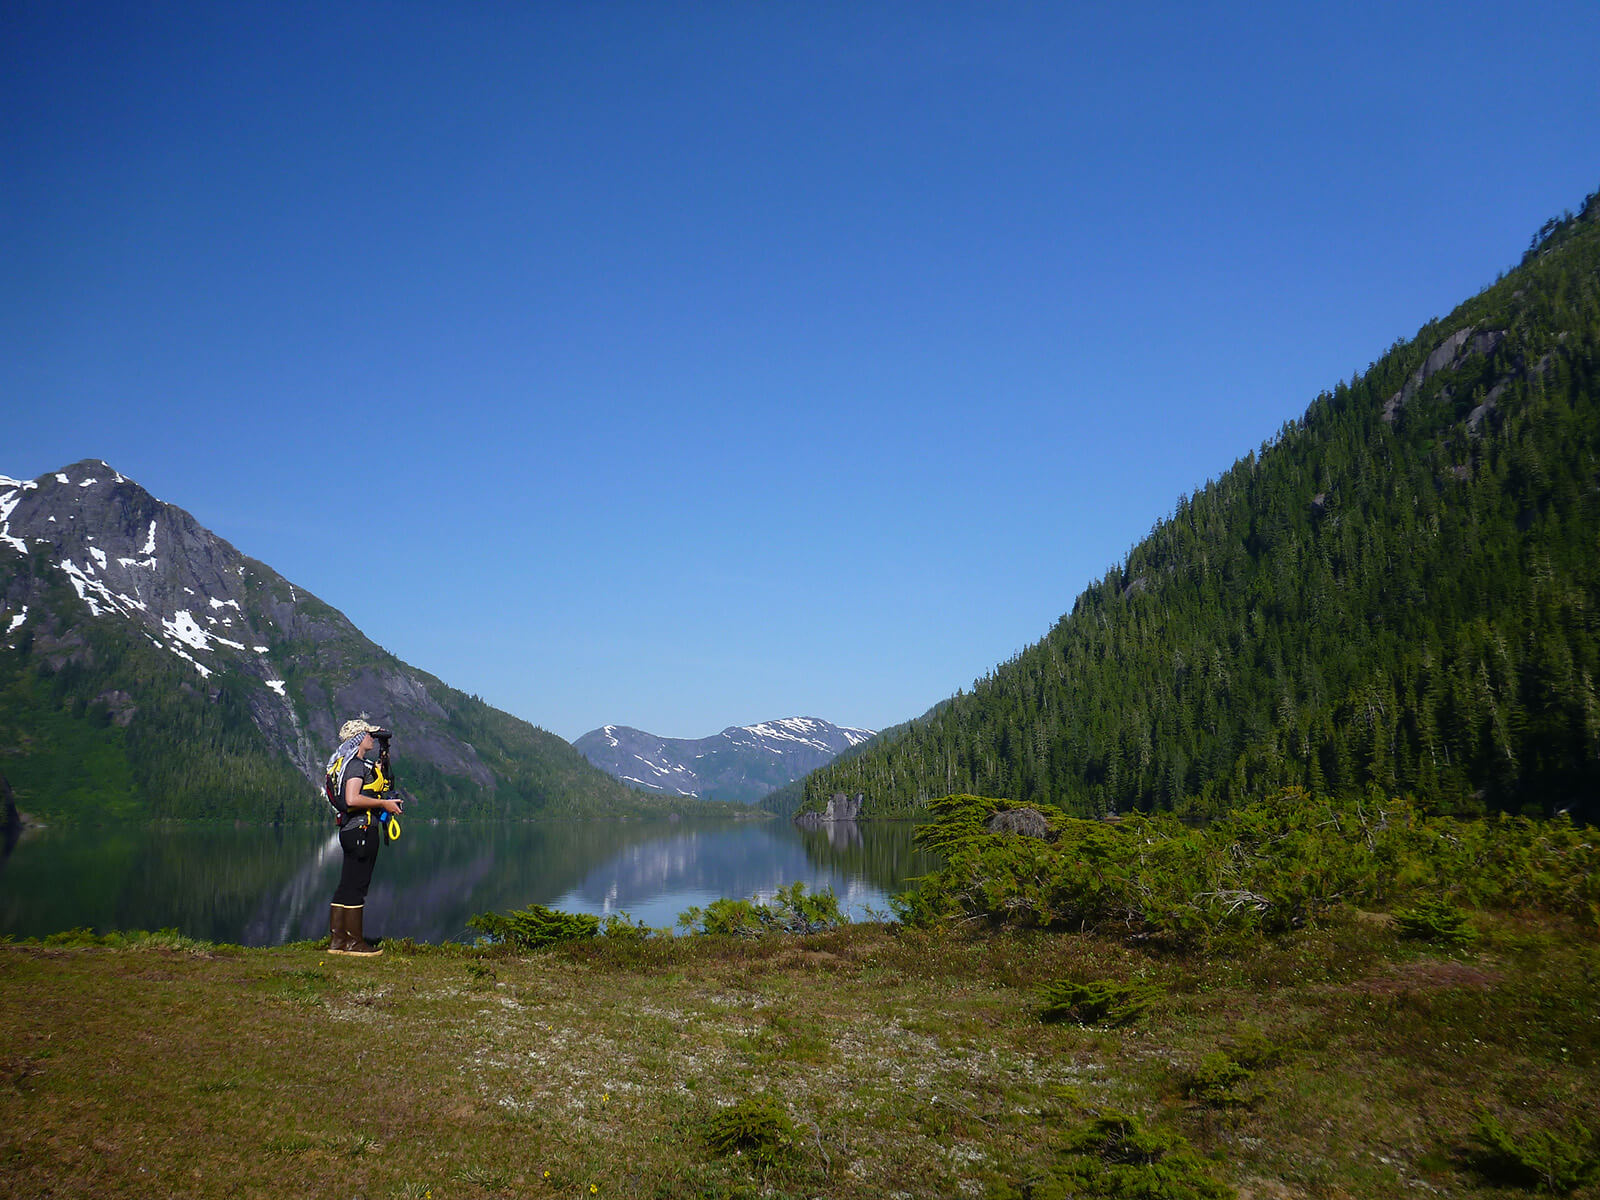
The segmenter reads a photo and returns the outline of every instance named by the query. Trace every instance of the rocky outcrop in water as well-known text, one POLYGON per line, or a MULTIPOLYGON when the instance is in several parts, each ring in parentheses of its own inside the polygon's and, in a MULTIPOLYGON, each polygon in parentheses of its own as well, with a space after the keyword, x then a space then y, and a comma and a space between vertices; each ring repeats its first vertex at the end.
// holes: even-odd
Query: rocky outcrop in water
POLYGON ((852 796, 844 793, 835 793, 828 801, 821 812, 812 811, 799 814, 795 819, 795 823, 803 827, 814 828, 840 822, 855 822, 859 816, 865 801, 865 793, 857 793, 852 796))

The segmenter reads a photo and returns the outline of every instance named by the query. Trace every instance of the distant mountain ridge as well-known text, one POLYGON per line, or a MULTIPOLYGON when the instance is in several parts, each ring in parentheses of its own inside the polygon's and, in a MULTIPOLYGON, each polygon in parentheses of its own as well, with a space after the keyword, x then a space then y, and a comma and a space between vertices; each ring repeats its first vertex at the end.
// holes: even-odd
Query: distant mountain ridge
POLYGON ((752 803, 833 759, 837 754, 874 737, 874 731, 838 726, 820 718, 792 717, 748 726, 728 728, 703 739, 668 739, 627 726, 608 725, 579 737, 573 744, 591 763, 622 781, 644 790, 713 800, 752 803))
POLYGON ((360 713, 395 729, 396 768, 425 816, 637 811, 653 802, 591 767, 565 740, 491 707, 396 658, 368 640, 345 616, 201 526, 189 513, 157 498, 101 460, 83 460, 29 481, 0 476, 0 774, 10 778, 22 810, 68 818, 116 816, 287 818, 314 816, 321 769, 343 720, 360 713))

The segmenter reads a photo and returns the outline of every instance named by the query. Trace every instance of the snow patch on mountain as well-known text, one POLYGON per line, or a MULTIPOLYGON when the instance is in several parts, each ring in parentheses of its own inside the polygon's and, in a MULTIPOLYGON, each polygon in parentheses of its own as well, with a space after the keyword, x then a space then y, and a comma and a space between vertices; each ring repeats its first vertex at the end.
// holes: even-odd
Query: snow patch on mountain
POLYGON ((89 609, 91 616, 98 617, 104 611, 124 613, 123 603, 127 598, 113 592, 104 582, 92 577, 94 569, 92 563, 86 563, 82 569, 70 558, 65 558, 58 565, 67 576, 78 596, 89 609))
POLYGON ((38 486, 31 481, 24 482, 13 480, 8 477, 0 477, 0 489, 5 493, 0 495, 0 540, 21 553, 26 553, 26 545, 21 539, 10 535, 10 516, 21 502, 23 492, 38 486))
POLYGON ((779 748, 770 743, 795 742, 832 753, 837 753, 836 738, 842 734, 848 747, 857 744, 873 736, 873 731, 836 726, 814 718, 788 718, 752 726, 731 728, 723 733, 730 736, 749 735, 745 740, 751 744, 766 743, 766 748, 777 754, 779 748))

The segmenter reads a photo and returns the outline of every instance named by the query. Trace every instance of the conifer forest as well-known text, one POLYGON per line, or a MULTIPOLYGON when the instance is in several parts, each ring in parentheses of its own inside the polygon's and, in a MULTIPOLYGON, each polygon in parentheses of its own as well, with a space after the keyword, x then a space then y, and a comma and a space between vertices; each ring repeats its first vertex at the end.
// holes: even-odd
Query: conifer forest
POLYGON ((1434 811, 1600 814, 1600 421, 1600 192, 1581 209, 1545 224, 1514 271, 1312 402, 1302 418, 1175 506, 1121 562, 1085 591, 1046 636, 930 712, 843 756, 777 801, 817 809, 834 793, 865 793, 867 815, 912 814, 951 792, 999 796, 1087 815, 1132 811, 1223 812, 1247 797, 1294 785, 1325 795, 1410 794, 1434 811))

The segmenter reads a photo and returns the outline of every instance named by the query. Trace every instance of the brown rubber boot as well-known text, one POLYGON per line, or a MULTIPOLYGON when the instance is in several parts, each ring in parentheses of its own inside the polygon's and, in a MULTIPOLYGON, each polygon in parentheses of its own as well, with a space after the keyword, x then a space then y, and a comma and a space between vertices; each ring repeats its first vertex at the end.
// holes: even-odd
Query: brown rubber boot
POLYGON ((331 936, 329 953, 336 955, 353 953, 354 939, 351 935, 349 925, 350 915, 354 910, 348 906, 332 903, 330 910, 330 918, 331 936))
POLYGON ((363 932, 363 906, 352 906, 345 909, 345 920, 346 942, 344 953, 359 956, 377 956, 383 953, 383 949, 365 942, 363 932))

